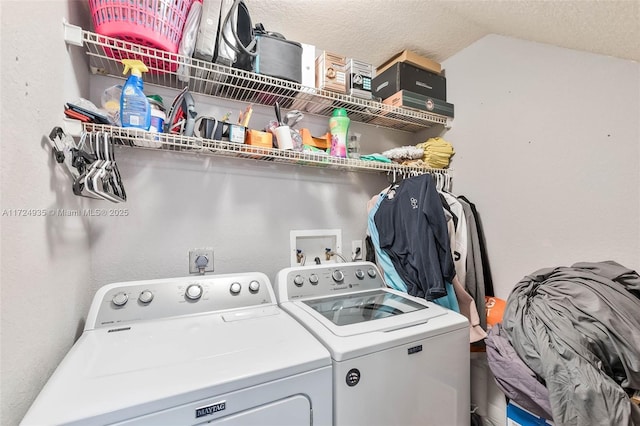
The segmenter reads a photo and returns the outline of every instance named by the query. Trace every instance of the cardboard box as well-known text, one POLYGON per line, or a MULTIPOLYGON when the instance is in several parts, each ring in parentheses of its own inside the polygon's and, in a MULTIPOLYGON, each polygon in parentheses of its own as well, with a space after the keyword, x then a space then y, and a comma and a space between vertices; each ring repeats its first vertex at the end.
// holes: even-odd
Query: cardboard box
POLYGON ((265 132, 251 129, 246 131, 245 144, 265 148, 273 148, 273 135, 269 132, 265 132))
POLYGON ((406 63, 399 62, 394 64, 383 72, 376 75, 372 82, 372 88, 373 96, 377 98, 386 99, 401 90, 405 90, 446 101, 446 78, 438 74, 433 73, 406 63))
POLYGON ((365 62, 353 59, 349 59, 346 67, 346 71, 348 82, 348 89, 347 93, 351 96, 366 99, 372 99, 372 89, 373 67, 372 65, 365 62))
POLYGON ((540 417, 512 402, 507 403, 507 426, 553 426, 554 424, 549 420, 540 417))
POLYGON ((323 51, 322 51, 316 59, 316 88, 342 93, 346 93, 347 89, 346 80, 346 57, 323 51))
POLYGON ((417 109, 453 118, 454 116, 454 105, 446 102, 442 100, 419 94, 414 93, 406 90, 401 90, 392 96, 384 100, 383 103, 392 106, 417 109))
POLYGON ((376 75, 381 73, 394 64, 398 62, 403 62, 408 63, 422 69, 433 72, 438 74, 442 72, 441 64, 419 55, 409 50, 404 50, 389 59, 376 68, 376 75))
POLYGON ((273 137, 272 133, 268 132, 258 131, 259 130, 248 129, 246 132, 245 141, 245 145, 250 145, 252 148, 243 148, 244 151, 249 151, 256 155, 250 155, 251 158, 257 159, 261 159, 265 158, 265 155, 270 155, 270 149, 273 148, 273 137))

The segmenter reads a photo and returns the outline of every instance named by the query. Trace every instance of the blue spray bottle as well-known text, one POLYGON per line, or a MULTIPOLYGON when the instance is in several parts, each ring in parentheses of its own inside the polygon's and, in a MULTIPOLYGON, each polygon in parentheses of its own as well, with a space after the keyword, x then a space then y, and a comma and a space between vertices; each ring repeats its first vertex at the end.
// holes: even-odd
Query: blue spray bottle
POLYGON ((143 91, 142 73, 149 71, 143 62, 139 60, 123 59, 124 69, 123 75, 127 73, 130 69, 131 73, 123 87, 120 102, 120 115, 122 127, 128 127, 149 130, 151 122, 151 106, 143 91))

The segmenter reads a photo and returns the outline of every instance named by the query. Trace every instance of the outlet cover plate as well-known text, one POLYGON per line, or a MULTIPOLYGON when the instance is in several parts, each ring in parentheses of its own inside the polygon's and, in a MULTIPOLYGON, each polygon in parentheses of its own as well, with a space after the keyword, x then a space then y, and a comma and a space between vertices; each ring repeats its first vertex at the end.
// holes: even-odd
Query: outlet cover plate
POLYGON ((204 256, 207 260, 206 266, 204 268, 204 272, 214 272, 214 253, 213 249, 209 248, 204 248, 202 249, 191 249, 189 252, 189 273, 198 273, 200 272, 196 264, 196 260, 197 260, 199 256, 204 256))

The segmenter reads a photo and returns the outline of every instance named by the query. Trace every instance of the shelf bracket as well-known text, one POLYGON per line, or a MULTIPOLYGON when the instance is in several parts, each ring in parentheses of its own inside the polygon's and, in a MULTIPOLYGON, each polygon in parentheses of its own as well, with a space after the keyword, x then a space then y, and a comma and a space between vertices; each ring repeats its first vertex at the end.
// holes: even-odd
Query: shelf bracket
POLYGON ((452 126, 452 120, 449 116, 448 118, 447 116, 446 123, 444 126, 445 130, 450 130, 452 126))
POLYGON ((81 27, 69 23, 63 18, 64 35, 64 39, 67 44, 73 45, 81 47, 83 46, 83 31, 81 27))

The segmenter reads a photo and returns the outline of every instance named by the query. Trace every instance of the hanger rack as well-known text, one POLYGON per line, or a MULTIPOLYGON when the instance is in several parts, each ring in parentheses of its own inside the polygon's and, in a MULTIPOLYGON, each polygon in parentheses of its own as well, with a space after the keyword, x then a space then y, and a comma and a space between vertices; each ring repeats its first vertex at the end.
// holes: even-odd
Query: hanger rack
POLYGON ((116 162, 110 132, 99 132, 83 133, 77 143, 73 137, 66 134, 61 127, 54 127, 50 133, 49 138, 52 148, 52 152, 57 163, 63 164, 65 170, 72 180, 72 188, 75 195, 100 200, 106 200, 116 203, 126 202, 126 194, 119 169, 116 162))

